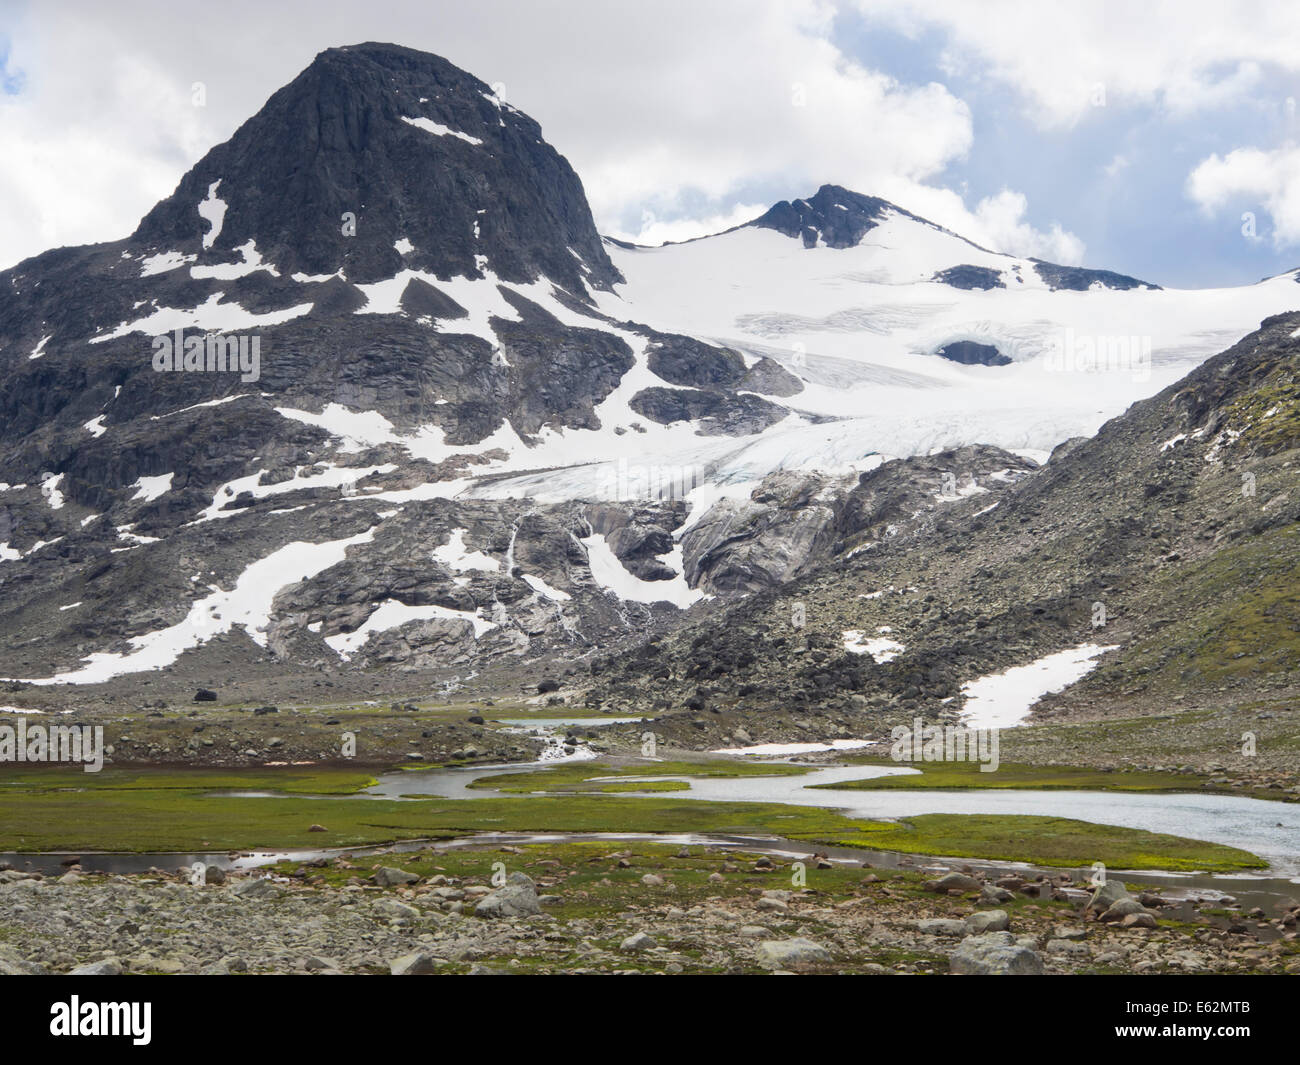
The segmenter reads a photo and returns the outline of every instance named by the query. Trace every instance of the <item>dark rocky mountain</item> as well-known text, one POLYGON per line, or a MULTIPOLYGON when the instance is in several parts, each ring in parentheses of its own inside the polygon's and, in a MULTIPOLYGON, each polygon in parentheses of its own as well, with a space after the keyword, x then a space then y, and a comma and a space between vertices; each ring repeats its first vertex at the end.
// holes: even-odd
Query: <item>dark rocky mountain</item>
POLYGON ((621 279, 604 252, 578 178, 566 160, 545 142, 537 122, 495 96, 491 87, 439 57, 396 45, 372 43, 323 51, 300 76, 272 96, 260 112, 186 174, 175 192, 147 214, 131 238, 131 246, 202 254, 199 261, 226 261, 249 240, 285 274, 330 275, 341 269, 350 281, 362 283, 387 279, 403 268, 425 270, 441 278, 478 276, 480 256, 502 280, 530 282, 543 275, 576 294, 586 285, 604 289, 621 279), (208 225, 194 210, 218 181, 215 194, 229 205, 218 236, 206 245, 208 225), (356 236, 343 236, 343 215, 356 215, 356 236), (404 255, 393 246, 405 238, 414 248, 404 255))
POLYGON ((833 249, 856 246, 868 232, 876 226, 888 210, 902 211, 886 200, 853 192, 839 186, 827 184, 822 186, 812 198, 779 202, 748 226, 772 229, 789 237, 801 239, 806 247, 812 247, 820 240, 833 249))
POLYGON ((326 51, 223 144, 210 151, 124 241, 46 252, 0 275, 0 589, 0 676, 42 679, 163 642, 171 648, 104 689, 126 694, 146 684, 235 688, 233 678, 344 670, 365 690, 365 669, 428 670, 449 684, 484 660, 580 651, 677 607, 616 600, 592 576, 586 538, 609 531, 611 550, 633 576, 652 583, 681 579, 664 537, 686 517, 678 500, 597 498, 584 505, 452 500, 461 484, 507 459, 520 469, 539 434, 567 430, 625 432, 688 421, 701 436, 753 432, 789 414, 777 400, 803 387, 776 363, 601 315, 591 298, 621 279, 604 252, 577 176, 530 119, 443 59, 396 46, 369 44, 326 51), (193 617, 197 602, 236 591, 257 559, 293 558, 292 544, 348 543, 329 566, 309 566, 245 622, 193 617), (180 329, 207 353, 211 336, 257 338, 258 365, 215 372, 156 372, 157 339, 180 329), (354 632, 384 605, 411 615, 341 653, 325 641, 354 632), (634 368, 642 346, 651 382, 603 417, 596 411, 634 368), (659 530, 648 538, 613 533, 633 525, 659 530))
MULTIPOLYGON (((945 232, 951 232, 882 198, 857 193, 837 185, 825 184, 811 198, 779 202, 758 218, 742 226, 771 229, 793 239, 800 239, 808 249, 820 244, 837 249, 854 247, 889 214, 898 215, 945 232)), ((1064 266, 1037 259, 1030 259, 1040 278, 1053 290, 1085 291, 1095 284, 1118 290, 1142 288, 1155 290, 1161 287, 1113 271, 1064 266)), ((986 289, 1006 287, 998 271, 985 267, 963 264, 937 272, 932 280, 962 289, 986 289)), ((988 250, 967 240, 971 248, 983 252, 988 250)))
MULTIPOLYGON (((833 419, 797 410, 808 381, 775 358, 633 322, 606 294, 621 278, 603 249, 577 178, 531 120, 442 59, 385 44, 328 50, 224 143, 206 155, 124 241, 46 252, 0 275, 0 666, 6 700, 37 705, 138 705, 214 688, 223 701, 373 697, 385 692, 520 689, 547 675, 598 686, 592 697, 611 707, 751 700, 745 685, 789 683, 790 705, 861 709, 865 691, 888 691, 921 709, 950 696, 963 671, 1054 642, 1076 592, 1028 593, 1014 581, 1055 507, 1074 507, 1097 483, 1028 511, 1029 484, 1055 484, 1058 462, 1041 471, 1006 451, 972 444, 884 464, 864 475, 775 467, 739 495, 731 490, 747 445, 774 427, 797 432, 833 419), (917 610, 911 642, 934 644, 885 665, 822 646, 756 631, 754 619, 804 596, 822 628, 849 627, 858 596, 941 580, 959 606, 917 610), (680 490, 607 491, 584 473, 615 440, 644 440, 647 465, 696 443, 711 450, 683 487, 707 487, 698 509, 680 490), (158 343, 179 331, 208 349, 212 337, 257 342, 258 364, 211 372, 158 372, 158 343), (680 666, 652 656, 648 636, 681 653, 680 666), (1015 594, 1028 598, 997 617, 987 612, 1015 594), (546 444, 579 440, 557 460, 546 444), (763 669, 735 665, 763 649, 763 669), (609 661, 622 647, 638 648, 622 666, 609 661), (985 577, 972 559, 1006 571, 985 577)), ((828 185, 809 200, 777 205, 753 225, 843 248, 861 240, 893 205, 828 185)), ((1148 548, 1117 508, 1098 503, 1088 519, 1148 548)), ((1103 465, 1087 442, 1060 459, 1060 469, 1103 465)), ((945 280, 956 287, 984 287, 977 267, 960 267, 945 280)), ((1076 580, 1097 580, 1110 563, 1092 555, 1076 580)), ((1158 486, 1141 506, 1148 511, 1175 497, 1158 486)), ((1044 582, 1054 571, 1034 560, 1028 571, 1044 582)), ((1050 273, 1065 288, 1084 275, 1050 273)))
POLYGON ((1160 286, 1112 271, 1063 266, 1035 259, 1034 268, 1042 280, 1053 290, 1085 291, 1096 285, 1112 289, 1127 290, 1140 288, 1158 290, 1160 286))

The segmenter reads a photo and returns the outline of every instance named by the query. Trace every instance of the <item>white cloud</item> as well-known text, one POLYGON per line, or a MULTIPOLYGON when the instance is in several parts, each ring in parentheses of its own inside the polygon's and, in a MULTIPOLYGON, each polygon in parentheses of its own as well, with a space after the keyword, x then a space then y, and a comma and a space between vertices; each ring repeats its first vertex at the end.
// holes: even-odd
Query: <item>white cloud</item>
POLYGON ((748 222, 762 215, 771 205, 737 203, 732 209, 713 214, 682 217, 669 221, 659 219, 650 211, 643 211, 640 228, 635 231, 613 228, 606 231, 609 236, 647 246, 656 246, 672 242, 680 242, 720 232, 748 222))
POLYGON ((9 68, 23 71, 25 86, 18 95, 0 95, 0 155, 7 163, 0 171, 0 268, 50 247, 120 238, 128 233, 151 206, 173 190, 180 176, 215 140, 201 110, 191 106, 188 82, 182 86, 160 58, 131 49, 129 38, 122 38, 111 23, 87 34, 66 26, 66 16, 50 8, 41 12, 49 20, 39 34, 23 23, 14 29, 9 68))
POLYGON ((990 245, 998 250, 1021 256, 1042 258, 1067 265, 1077 265, 1083 261, 1085 246, 1079 238, 1054 222, 1046 233, 1035 229, 1024 220, 1029 205, 1024 194, 1004 189, 996 195, 980 200, 975 211, 976 231, 983 234, 990 245))
POLYGON ((1258 85, 1265 69, 1300 73, 1300 4, 1250 0, 1226 7, 1220 0, 1162 0, 1138 4, 1123 0, 1059 0, 1029 5, 1018 0, 854 0, 865 16, 911 36, 936 26, 948 34, 942 63, 947 71, 984 77, 1006 84, 1025 97, 1030 113, 1045 126, 1068 126, 1080 121, 1098 106, 1149 105, 1181 116, 1242 101, 1258 85))
POLYGON ((1226 207, 1247 210, 1263 205, 1273 220, 1273 245, 1278 248, 1300 244, 1300 146, 1291 144, 1274 150, 1243 148, 1232 151, 1225 156, 1211 155, 1195 167, 1187 178, 1187 195, 1209 215, 1226 207))
POLYGON ((1066 265, 1079 265, 1083 260, 1086 248, 1081 239, 1055 222, 1045 231, 1036 229, 1026 220, 1028 201, 1022 193, 1006 189, 979 201, 973 211, 967 208, 961 197, 953 191, 900 182, 886 184, 881 194, 912 211, 988 249, 1014 255, 1040 258, 1066 265))

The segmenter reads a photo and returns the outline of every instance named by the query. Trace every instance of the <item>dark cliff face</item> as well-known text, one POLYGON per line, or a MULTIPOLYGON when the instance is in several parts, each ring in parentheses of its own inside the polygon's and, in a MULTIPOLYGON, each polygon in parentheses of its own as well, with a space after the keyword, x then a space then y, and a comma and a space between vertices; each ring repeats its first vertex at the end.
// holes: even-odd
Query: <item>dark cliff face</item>
POLYGON ((789 237, 802 239, 806 247, 812 247, 820 240, 831 248, 846 248, 856 246, 870 229, 874 228, 889 210, 900 210, 886 200, 853 192, 836 185, 823 185, 812 198, 778 202, 762 216, 749 224, 754 227, 773 229, 789 237))
MULTIPOLYGON (((325 403, 363 403, 400 424, 437 422, 454 442, 478 441, 510 417, 525 436, 545 424, 592 425, 591 409, 632 365, 626 344, 607 333, 571 329, 515 300, 518 321, 502 323, 499 341, 520 356, 499 358, 452 297, 418 277, 401 284, 400 313, 376 315, 360 285, 396 277, 409 268, 433 278, 528 283, 545 278, 576 312, 588 308, 589 292, 622 280, 603 249, 578 178, 563 157, 544 142, 538 123, 493 96, 491 87, 436 56, 390 45, 368 44, 325 51, 228 140, 210 151, 122 242, 47 251, 0 275, 0 435, 11 480, 77 465, 79 452, 108 450, 130 421, 141 439, 107 470, 99 489, 113 489, 151 471, 149 418, 236 392, 263 393, 316 410, 325 403), (258 383, 218 374, 160 375, 152 371, 150 338, 190 319, 192 332, 240 315, 260 337, 263 360, 258 383), (115 435, 90 438, 81 425, 100 413, 115 435), (205 200, 226 205, 217 226, 205 200), (262 268, 229 268, 257 256, 262 268)), ((230 448, 211 440, 207 450, 230 454, 230 448)), ((90 488, 72 476, 74 495, 90 488)))
POLYGON ((284 273, 329 274, 342 269, 349 280, 363 283, 390 277, 404 266, 446 277, 480 275, 480 263, 506 281, 529 282, 542 275, 579 294, 582 281, 599 289, 621 280, 601 246, 579 179, 566 160, 543 140, 539 123, 493 96, 491 87, 437 56, 383 43, 323 51, 293 82, 276 92, 259 112, 187 173, 174 193, 146 215, 131 240, 163 250, 199 251, 209 224, 195 210, 212 186, 229 207, 209 254, 223 261, 249 240, 284 273), (356 236, 343 235, 346 213, 356 216, 356 236), (403 238, 414 246, 405 256, 393 247, 403 238))

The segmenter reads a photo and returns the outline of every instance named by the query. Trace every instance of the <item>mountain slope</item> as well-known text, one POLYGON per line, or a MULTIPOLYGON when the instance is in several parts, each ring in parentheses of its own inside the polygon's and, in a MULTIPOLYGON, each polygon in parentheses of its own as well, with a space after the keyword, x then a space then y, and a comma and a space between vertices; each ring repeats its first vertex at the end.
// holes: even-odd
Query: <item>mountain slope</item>
MULTIPOLYGON (((1252 707, 1289 709, 1300 686, 1300 474, 1300 312, 1275 317, 1177 383, 1104 425, 1095 438, 1063 444, 1045 468, 1016 480, 990 505, 988 494, 956 499, 925 535, 866 536, 800 579, 728 607, 725 613, 601 666, 589 700, 624 714, 655 706, 676 712, 660 722, 673 738, 712 744, 733 741, 736 726, 756 741, 793 735, 882 734, 914 717, 956 717, 966 682, 1085 642, 1117 646, 1085 680, 1040 704, 1040 719, 1093 720, 1186 710, 1202 728, 1208 713, 1242 725, 1210 759, 1229 760, 1242 728, 1264 729, 1252 707), (850 633, 882 633, 900 647, 884 662, 852 650, 850 633)), ((1293 763, 1290 742, 1260 751, 1259 772, 1276 773, 1293 763)), ((971 460, 950 454, 939 461, 960 484, 971 460)), ((870 494, 873 481, 899 462, 864 475, 856 492, 870 494)), ((931 491, 941 493, 942 473, 929 473, 931 491)), ((1144 758, 1143 747, 1134 744, 1125 759, 1144 758)), ((1184 726, 1165 728, 1170 747, 1184 726)))
MULTIPOLYGON (((340 694, 531 686, 543 675, 587 673, 593 657, 798 579, 869 544, 949 543, 952 519, 1009 493, 1050 450, 1194 366, 1225 335, 1295 301, 1293 277, 1215 293, 1170 293, 1106 272, 1083 272, 992 253, 884 201, 831 186, 728 233, 658 250, 600 241, 578 179, 532 121, 443 59, 384 44, 325 51, 224 144, 210 151, 124 241, 46 252, 0 275, 0 671, 12 692, 54 704, 90 699, 136 704, 143 689, 172 700, 201 685, 233 700, 294 697, 326 687, 340 694), (1140 344, 1115 365, 1054 364, 1042 344, 1075 328, 1094 339, 1156 336, 1149 363, 1140 344), (199 372, 164 356, 189 339, 197 364, 224 355, 236 363, 199 372), (968 365, 984 345, 1007 357, 1004 365, 968 365), (953 497, 933 483, 954 470, 953 497)), ((930 688, 947 691, 957 674, 948 669, 930 688)))
POLYGON ((620 278, 603 252, 577 174, 543 139, 538 123, 493 95, 492 88, 437 56, 391 45, 365 44, 325 51, 295 80, 274 94, 259 113, 185 175, 175 193, 148 213, 130 240, 133 245, 191 255, 210 248, 208 258, 229 257, 249 240, 285 274, 331 275, 340 270, 356 284, 383 280, 403 269, 426 271, 443 278, 477 275, 483 258, 503 281, 531 282, 541 275, 576 293, 586 284, 605 289, 620 278), (193 208, 208 198, 226 203, 224 221, 215 232, 193 208), (343 236, 342 217, 348 211, 356 216, 356 236, 343 236), (393 247, 404 239, 414 247, 405 254, 393 247))

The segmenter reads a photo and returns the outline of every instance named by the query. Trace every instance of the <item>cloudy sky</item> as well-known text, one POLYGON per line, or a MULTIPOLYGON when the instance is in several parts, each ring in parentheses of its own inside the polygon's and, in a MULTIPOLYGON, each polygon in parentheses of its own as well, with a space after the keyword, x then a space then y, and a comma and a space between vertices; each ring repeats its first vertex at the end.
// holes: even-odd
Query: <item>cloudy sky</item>
POLYGON ((1293 0, 1161 3, 970 0, 645 0, 636 4, 596 0, 446 0, 177 3, 136 0, 0 0, 0 269, 48 247, 119 238, 212 146, 222 141, 325 47, 382 39, 436 52, 483 78, 535 119, 581 174, 601 231, 648 242, 698 235, 749 219, 775 201, 810 194, 826 181, 880 195, 997 250, 1113 269, 1168 285, 1245 284, 1300 264, 1300 5, 1293 0))

